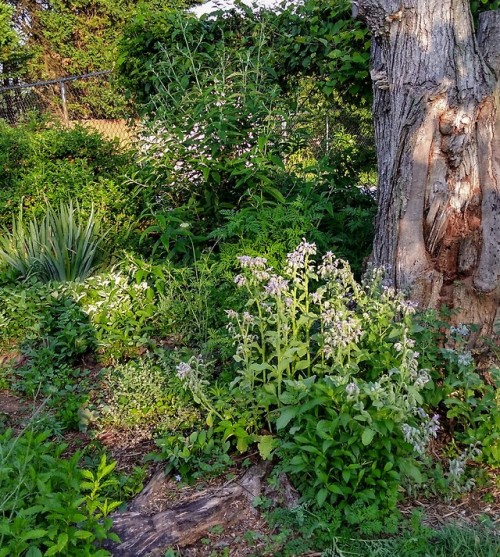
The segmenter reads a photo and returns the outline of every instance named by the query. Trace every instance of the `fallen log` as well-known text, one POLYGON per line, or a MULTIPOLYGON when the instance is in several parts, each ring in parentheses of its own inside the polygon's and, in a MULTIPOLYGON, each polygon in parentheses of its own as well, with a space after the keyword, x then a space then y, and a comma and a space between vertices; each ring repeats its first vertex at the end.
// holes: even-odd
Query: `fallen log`
POLYGON ((147 514, 149 499, 166 485, 159 473, 155 476, 131 506, 131 510, 113 515, 113 531, 119 536, 121 543, 107 545, 114 557, 144 557, 158 550, 173 546, 181 547, 193 544, 206 534, 214 526, 219 525, 228 526, 237 521, 242 509, 249 506, 262 491, 262 481, 269 470, 268 463, 262 463, 252 467, 241 477, 218 489, 207 489, 190 498, 154 514, 147 514))

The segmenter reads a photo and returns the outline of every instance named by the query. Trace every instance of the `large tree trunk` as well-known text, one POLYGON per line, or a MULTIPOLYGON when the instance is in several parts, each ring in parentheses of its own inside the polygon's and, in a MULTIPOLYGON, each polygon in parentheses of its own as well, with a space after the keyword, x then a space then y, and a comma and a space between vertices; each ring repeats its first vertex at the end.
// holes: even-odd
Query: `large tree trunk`
POLYGON ((481 324, 484 332, 490 332, 499 319, 500 275, 500 10, 482 14, 476 39, 468 0, 359 0, 353 3, 353 14, 370 26, 373 39, 371 72, 374 88, 374 114, 379 170, 378 199, 379 204, 372 260, 373 265, 386 267, 396 287, 405 291, 423 307, 437 307, 444 303, 458 310, 457 320, 481 324))

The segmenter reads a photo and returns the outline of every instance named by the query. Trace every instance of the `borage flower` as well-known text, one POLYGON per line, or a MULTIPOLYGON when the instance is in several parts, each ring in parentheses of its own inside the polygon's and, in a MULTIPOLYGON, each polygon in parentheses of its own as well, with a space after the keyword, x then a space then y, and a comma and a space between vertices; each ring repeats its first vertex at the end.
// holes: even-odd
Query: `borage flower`
POLYGON ((242 268, 247 268, 252 270, 257 269, 265 269, 267 265, 267 259, 262 257, 253 257, 245 255, 237 257, 238 261, 239 261, 242 268))
POLYGON ((288 285, 289 281, 280 276, 276 275, 272 275, 269 280, 268 284, 265 286, 265 290, 268 295, 275 296, 279 296, 283 293, 288 291, 288 285))
POLYGON ((187 379, 192 371, 191 365, 185 362, 182 362, 176 366, 177 374, 178 378, 182 380, 183 380, 187 379))

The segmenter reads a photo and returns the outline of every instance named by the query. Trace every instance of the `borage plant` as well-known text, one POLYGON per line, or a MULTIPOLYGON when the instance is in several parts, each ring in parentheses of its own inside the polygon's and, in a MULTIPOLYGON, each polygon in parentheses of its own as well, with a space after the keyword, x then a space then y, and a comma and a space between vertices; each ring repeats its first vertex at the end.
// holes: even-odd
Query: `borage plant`
POLYGON ((406 301, 384 282, 383 271, 373 270, 362 285, 356 282, 347 263, 328 252, 317 265, 312 258, 316 253, 316 246, 303 240, 296 250, 288 255, 283 274, 276 274, 264 258, 243 256, 239 258, 243 273, 235 277, 235 283, 248 292, 248 301, 244 313, 228 310, 229 326, 237 344, 235 357, 240 366, 239 375, 233 383, 233 390, 246 393, 247 404, 258 407, 264 423, 285 439, 279 450, 285 470, 289 472, 307 499, 312 499, 318 504, 348 505, 357 500, 367 507, 388 508, 395 504, 402 475, 408 475, 419 482, 420 475, 416 459, 428 440, 437 433, 438 424, 421 409, 421 391, 430 379, 429 372, 419 369, 418 358, 410 332, 414 305, 406 301))

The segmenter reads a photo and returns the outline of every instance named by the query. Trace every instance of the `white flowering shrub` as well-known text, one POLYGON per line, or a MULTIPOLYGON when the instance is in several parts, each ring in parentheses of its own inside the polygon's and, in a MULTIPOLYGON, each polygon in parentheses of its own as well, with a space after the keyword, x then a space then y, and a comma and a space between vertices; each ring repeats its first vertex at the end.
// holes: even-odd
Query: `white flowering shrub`
POLYGON ((135 355, 137 348, 149 342, 148 337, 155 328, 155 315, 157 311, 157 302, 154 290, 144 281, 138 281, 133 278, 135 269, 131 267, 122 269, 116 269, 104 274, 93 276, 82 282, 70 282, 57 285, 51 295, 55 298, 62 296, 70 298, 78 304, 81 310, 87 317, 92 329, 97 350, 101 355, 104 361, 118 361, 125 355, 135 355))

